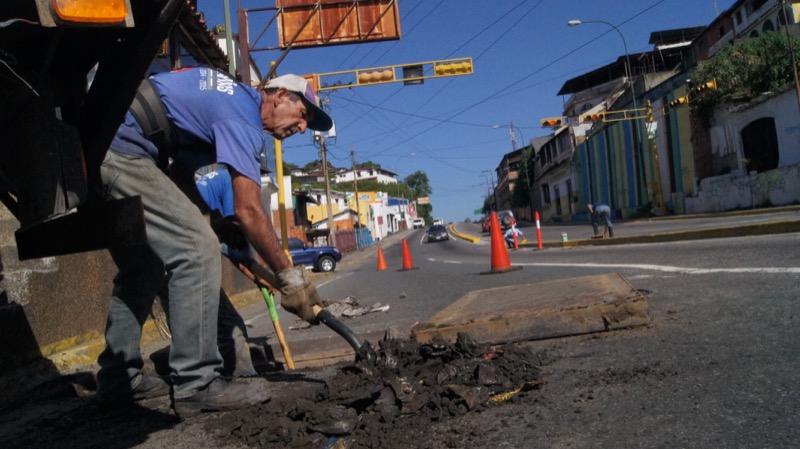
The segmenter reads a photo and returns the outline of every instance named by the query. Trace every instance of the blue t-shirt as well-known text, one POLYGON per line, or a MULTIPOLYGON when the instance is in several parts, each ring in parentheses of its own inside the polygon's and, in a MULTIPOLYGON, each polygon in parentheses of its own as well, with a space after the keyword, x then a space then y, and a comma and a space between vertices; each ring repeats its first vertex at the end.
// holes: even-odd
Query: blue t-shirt
POLYGON ((210 209, 219 211, 223 217, 229 217, 234 216, 234 198, 230 173, 226 170, 218 170, 209 173, 199 178, 196 182, 197 189, 207 205, 210 209))
MULTIPOLYGON (((226 164, 260 185, 260 154, 267 144, 267 136, 263 130, 261 118, 261 96, 259 92, 234 80, 224 73, 210 68, 193 68, 154 75, 151 79, 164 104, 171 127, 173 143, 172 158, 191 167, 197 168, 214 163, 226 164)), ((142 135, 142 130, 129 111, 110 146, 114 151, 139 156, 148 156, 158 162, 158 149, 142 135)))

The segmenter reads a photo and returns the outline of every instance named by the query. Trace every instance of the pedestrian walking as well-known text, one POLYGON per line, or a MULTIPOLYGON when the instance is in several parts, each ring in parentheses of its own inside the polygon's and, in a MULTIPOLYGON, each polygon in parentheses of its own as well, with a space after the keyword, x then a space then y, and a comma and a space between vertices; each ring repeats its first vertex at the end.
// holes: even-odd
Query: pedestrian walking
POLYGON ((317 95, 303 78, 289 74, 272 80, 260 91, 240 83, 224 73, 210 68, 194 68, 151 76, 143 82, 135 100, 113 140, 100 169, 105 195, 112 200, 140 196, 144 209, 147 245, 128 247, 113 247, 109 250, 117 268, 105 332, 106 347, 99 357, 98 398, 101 403, 113 404, 168 394, 171 388, 162 379, 141 374, 143 363, 140 347, 141 330, 158 291, 166 278, 172 343, 169 354, 170 377, 174 409, 180 415, 209 410, 233 409, 269 399, 268 391, 257 383, 236 383, 221 377, 223 362, 216 342, 221 278, 220 242, 205 216, 210 211, 200 197, 193 178, 198 167, 224 163, 231 175, 236 223, 255 250, 277 274, 284 309, 315 325, 312 307, 321 300, 302 269, 293 268, 279 243, 269 215, 260 201, 260 155, 267 144, 268 135, 281 140, 309 129, 324 131, 332 127, 332 120, 320 107, 317 95))

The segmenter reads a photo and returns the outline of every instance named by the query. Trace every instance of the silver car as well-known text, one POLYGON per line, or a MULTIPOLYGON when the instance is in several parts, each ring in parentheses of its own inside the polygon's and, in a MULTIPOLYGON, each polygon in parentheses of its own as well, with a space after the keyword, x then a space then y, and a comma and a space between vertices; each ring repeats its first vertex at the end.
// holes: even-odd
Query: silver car
POLYGON ((445 226, 441 225, 432 225, 426 232, 426 242, 431 243, 429 242, 445 241, 449 240, 449 235, 445 226))

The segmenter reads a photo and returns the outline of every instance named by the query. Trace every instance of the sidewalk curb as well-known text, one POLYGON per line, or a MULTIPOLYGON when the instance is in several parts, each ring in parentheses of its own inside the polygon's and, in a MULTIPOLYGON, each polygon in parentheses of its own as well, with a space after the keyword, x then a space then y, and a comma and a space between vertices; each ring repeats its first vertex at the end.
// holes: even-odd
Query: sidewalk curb
POLYGON ((480 237, 476 237, 458 232, 455 227, 455 223, 449 225, 449 229, 450 233, 454 235, 455 237, 460 238, 464 240, 469 241, 472 243, 476 243, 480 241, 481 239, 480 237))
POLYGON ((764 208, 740 210, 711 213, 709 213, 682 215, 670 215, 666 216, 645 218, 631 221, 666 221, 680 219, 708 218, 719 217, 749 215, 758 215, 770 213, 789 212, 795 211, 800 212, 800 206, 782 206, 780 207, 764 208))
MULTIPOLYGON (((596 239, 571 240, 564 242, 543 242, 543 248, 557 248, 587 246, 601 246, 625 244, 662 243, 680 241, 740 237, 800 232, 800 220, 784 220, 773 222, 724 227, 718 227, 705 229, 641 235, 596 239)), ((528 243, 520 246, 536 248, 536 243, 528 243)))

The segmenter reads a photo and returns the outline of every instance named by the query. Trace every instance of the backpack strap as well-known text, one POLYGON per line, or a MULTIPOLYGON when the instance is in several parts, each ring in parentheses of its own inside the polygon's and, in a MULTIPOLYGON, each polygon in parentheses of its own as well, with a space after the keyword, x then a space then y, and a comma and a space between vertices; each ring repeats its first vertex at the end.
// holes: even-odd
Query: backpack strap
POLYGON ((169 158, 173 144, 170 125, 166 113, 165 109, 158 93, 149 78, 145 78, 140 85, 133 102, 130 107, 130 111, 143 130, 144 136, 156 146, 159 152, 158 161, 158 166, 163 170, 167 169, 169 162, 169 158))

